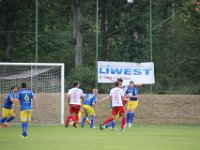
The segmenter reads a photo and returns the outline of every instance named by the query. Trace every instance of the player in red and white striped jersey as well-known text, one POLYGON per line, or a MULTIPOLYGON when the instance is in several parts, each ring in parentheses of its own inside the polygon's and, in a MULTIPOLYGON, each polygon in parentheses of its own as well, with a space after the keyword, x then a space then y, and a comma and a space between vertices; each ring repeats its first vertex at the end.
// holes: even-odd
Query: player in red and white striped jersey
POLYGON ((123 106, 122 100, 124 96, 124 93, 122 89, 120 88, 119 87, 119 83, 117 82, 115 82, 115 88, 111 89, 110 93, 109 98, 112 104, 112 115, 108 118, 101 124, 100 123, 100 128, 102 131, 105 127, 105 125, 111 121, 113 121, 114 117, 119 113, 119 114, 122 118, 121 127, 121 131, 123 131, 125 123, 125 110, 123 106))
POLYGON ((84 96, 83 91, 80 89, 79 88, 80 85, 79 82, 75 82, 73 85, 74 87, 68 91, 68 95, 67 97, 69 105, 69 113, 70 113, 66 118, 65 127, 68 127, 68 122, 69 124, 70 119, 72 119, 74 123, 73 124, 74 127, 77 127, 78 119, 78 114, 80 110, 81 102, 84 96))

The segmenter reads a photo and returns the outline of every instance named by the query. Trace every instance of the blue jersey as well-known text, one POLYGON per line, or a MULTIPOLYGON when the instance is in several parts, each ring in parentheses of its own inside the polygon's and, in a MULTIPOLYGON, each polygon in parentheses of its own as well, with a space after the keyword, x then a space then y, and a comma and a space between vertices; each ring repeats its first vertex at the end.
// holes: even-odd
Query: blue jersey
POLYGON ((32 104, 33 94, 31 90, 27 89, 22 89, 18 92, 17 97, 18 98, 20 102, 20 106, 22 111, 25 110, 31 110, 32 108, 32 104))
POLYGON ((93 94, 86 94, 86 97, 83 103, 84 104, 88 105, 92 107, 92 106, 93 101, 95 104, 97 101, 97 97, 93 94))
POLYGON ((138 89, 135 87, 131 88, 133 87, 128 87, 126 91, 126 94, 129 95, 130 95, 130 98, 128 99, 133 100, 137 100, 137 98, 135 98, 131 97, 132 96, 138 95, 138 89))
POLYGON ((11 90, 8 94, 7 98, 6 98, 4 103, 3 106, 4 108, 8 109, 12 109, 12 104, 13 104, 11 100, 13 98, 15 98, 15 95, 11 90))

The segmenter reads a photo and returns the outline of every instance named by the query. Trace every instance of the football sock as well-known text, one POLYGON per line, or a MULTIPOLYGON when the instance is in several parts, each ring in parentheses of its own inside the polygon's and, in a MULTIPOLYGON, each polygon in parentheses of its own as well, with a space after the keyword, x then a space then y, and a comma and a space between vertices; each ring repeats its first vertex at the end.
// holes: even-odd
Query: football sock
POLYGON ((124 117, 122 117, 121 125, 121 129, 125 128, 124 127, 126 118, 124 117))
POLYGON ((23 135, 26 134, 27 130, 27 123, 26 122, 22 122, 22 133, 23 135))
POLYGON ((103 125, 107 124, 108 123, 114 119, 111 117, 107 118, 103 123, 103 125))
POLYGON ((111 126, 111 122, 110 122, 106 124, 105 127, 106 128, 110 127, 111 126))
POLYGON ((75 118, 75 123, 78 123, 78 115, 76 115, 75 118))
POLYGON ((133 123, 134 117, 134 112, 131 112, 130 115, 130 122, 128 123, 133 123))
POLYGON ((105 125, 105 128, 109 128, 110 127, 114 128, 115 124, 114 121, 111 121, 105 125))
POLYGON ((8 118, 2 118, 0 121, 0 125, 4 123, 7 119, 8 118))
POLYGON ((81 126, 84 126, 85 122, 87 117, 85 115, 83 118, 82 116, 82 121, 81 126))
POLYGON ((128 124, 130 121, 130 112, 128 112, 126 116, 126 123, 128 124))
POLYGON ((110 123, 112 128, 114 129, 115 125, 114 121, 111 121, 110 123))
POLYGON ((66 117, 66 123, 65 121, 66 124, 64 125, 68 126, 68 124, 71 118, 71 116, 70 115, 66 117))
POLYGON ((95 127, 94 126, 95 120, 96 119, 93 115, 92 117, 90 127, 91 128, 95 127))
POLYGON ((5 121, 8 123, 14 119, 16 117, 12 116, 10 117, 5 121))
POLYGON ((26 122, 26 132, 27 134, 28 126, 28 122, 26 122))

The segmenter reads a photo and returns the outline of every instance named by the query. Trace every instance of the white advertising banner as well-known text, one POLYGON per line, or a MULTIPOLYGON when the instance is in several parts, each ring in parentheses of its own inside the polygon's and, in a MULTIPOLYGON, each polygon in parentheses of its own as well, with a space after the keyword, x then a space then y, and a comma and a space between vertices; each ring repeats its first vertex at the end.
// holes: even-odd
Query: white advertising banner
POLYGON ((123 79, 123 83, 124 85, 128 85, 129 81, 133 81, 137 84, 153 84, 155 83, 154 72, 154 63, 152 62, 139 63, 121 62, 114 62, 102 61, 98 61, 98 83, 114 83, 112 82, 117 81, 118 78, 122 78, 123 79))

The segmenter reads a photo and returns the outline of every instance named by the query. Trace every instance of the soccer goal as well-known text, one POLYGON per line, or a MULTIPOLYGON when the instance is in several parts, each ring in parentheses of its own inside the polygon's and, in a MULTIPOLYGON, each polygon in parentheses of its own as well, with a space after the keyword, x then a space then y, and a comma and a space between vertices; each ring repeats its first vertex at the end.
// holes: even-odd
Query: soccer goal
MULTIPOLYGON (((26 82, 29 89, 33 91, 36 98, 33 102, 33 111, 32 122, 38 124, 64 124, 64 82, 65 84, 64 77, 64 64, 56 63, 0 63, 0 109, 9 91, 11 86, 16 85, 20 86, 22 82, 26 82)), ((16 116, 15 122, 19 122, 19 107, 16 110, 16 116)), ((0 110, 0 117, 2 116, 0 110)))

